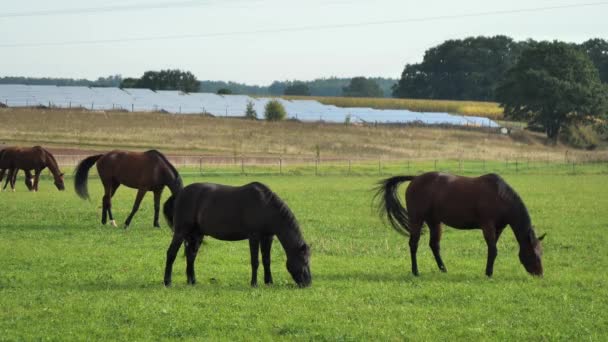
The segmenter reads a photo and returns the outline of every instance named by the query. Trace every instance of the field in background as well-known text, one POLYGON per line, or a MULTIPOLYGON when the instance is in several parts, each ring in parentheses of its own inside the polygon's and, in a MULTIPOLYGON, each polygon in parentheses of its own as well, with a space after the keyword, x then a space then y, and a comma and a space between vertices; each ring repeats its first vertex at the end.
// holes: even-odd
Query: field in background
MULTIPOLYGON (((66 192, 57 192, 48 176, 43 179, 39 193, 25 192, 21 179, 16 193, 0 193, 3 220, 0 229, 0 333, 3 340, 219 340, 404 340, 603 340, 608 332, 608 280, 602 270, 608 263, 606 225, 608 201, 606 175, 525 175, 512 173, 504 176, 523 198, 538 232, 547 234, 544 244, 545 277, 538 280, 527 275, 517 259, 518 247, 512 232, 506 232, 499 242, 494 279, 484 277, 486 250, 481 231, 444 230, 441 250, 449 273, 439 273, 427 244, 428 232, 422 238, 418 254, 421 277, 411 277, 407 241, 379 219, 371 204, 372 189, 381 177, 305 176, 186 176, 184 183, 207 181, 237 185, 256 180, 266 183, 289 204, 301 225, 305 239, 312 244, 312 288, 296 289, 285 268, 285 257, 278 241, 273 244, 272 265, 276 285, 249 288, 250 268, 248 242, 224 242, 211 239, 203 245, 196 264, 199 285, 186 286, 185 261, 180 252, 174 267, 174 287, 165 290, 162 283, 166 249, 172 237, 163 221, 161 230, 152 229, 152 196, 147 195, 129 230, 100 226, 102 188, 97 178, 90 181, 91 202, 79 200, 68 183, 66 192)), ((121 186, 114 199, 113 210, 118 222, 123 222, 133 203, 135 191, 121 186)))
POLYGON ((503 119, 503 109, 496 103, 492 102, 470 101, 434 100, 412 99, 382 98, 365 98, 343 97, 326 97, 284 96, 284 98, 291 99, 303 99, 316 100, 327 105, 334 105, 340 107, 360 107, 380 109, 403 109, 418 112, 444 112, 469 116, 475 116, 486 117, 492 119, 503 119))
POLYGON ((363 126, 321 123, 279 122, 253 121, 242 119, 215 118, 196 115, 174 115, 159 113, 94 112, 75 110, 11 109, 0 109, 0 143, 7 145, 45 145, 55 152, 65 147, 81 150, 107 150, 117 148, 137 150, 156 148, 170 155, 221 156, 256 158, 260 157, 285 158, 325 159, 418 160, 476 160, 499 161, 511 160, 544 161, 589 160, 608 159, 606 150, 594 151, 574 150, 561 145, 549 147, 544 135, 518 130, 507 136, 500 134, 495 130, 447 127, 391 126, 363 126))

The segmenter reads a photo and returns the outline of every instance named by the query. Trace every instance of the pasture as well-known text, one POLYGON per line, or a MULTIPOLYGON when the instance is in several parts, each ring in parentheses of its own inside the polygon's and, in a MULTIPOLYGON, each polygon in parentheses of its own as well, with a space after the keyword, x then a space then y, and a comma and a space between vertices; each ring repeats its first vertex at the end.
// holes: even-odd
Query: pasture
MULTIPOLYGON (((199 284, 186 286, 185 261, 180 252, 174 267, 173 288, 162 286, 165 254, 172 235, 164 221, 160 230, 152 228, 152 195, 147 194, 128 231, 100 225, 102 187, 94 175, 90 181, 91 202, 81 201, 72 190, 72 178, 66 178, 66 192, 58 192, 48 176, 42 179, 39 193, 27 193, 20 177, 16 193, 0 193, 2 220, 0 227, 0 340, 163 340, 173 338, 188 340, 313 340, 419 340, 456 339, 495 340, 604 340, 608 334, 608 278, 604 272, 608 262, 606 224, 608 220, 608 185, 605 173, 593 174, 509 174, 504 177, 520 194, 528 207, 537 232, 547 234, 544 244, 545 277, 539 280, 528 275, 517 259, 517 243, 509 228, 500 240, 493 279, 485 278, 486 245, 479 230, 470 231, 444 230, 441 251, 449 273, 439 273, 428 245, 428 233, 422 236, 418 259, 421 277, 411 276, 407 241, 382 222, 371 205, 371 190, 380 176, 185 176, 184 184, 205 181, 237 185, 256 180, 265 183, 285 200, 299 220, 306 241, 312 244, 312 288, 297 289, 284 266, 285 256, 276 238, 272 254, 275 285, 251 288, 248 242, 226 242, 210 239, 202 246, 196 265, 199 284)), ((118 223, 122 223, 130 211, 136 191, 121 186, 112 207, 118 223)))

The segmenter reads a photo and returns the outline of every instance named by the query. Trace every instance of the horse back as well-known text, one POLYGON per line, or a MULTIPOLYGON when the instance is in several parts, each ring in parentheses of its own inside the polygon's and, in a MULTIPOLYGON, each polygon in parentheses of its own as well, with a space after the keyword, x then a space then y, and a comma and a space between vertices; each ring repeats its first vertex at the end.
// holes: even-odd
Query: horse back
POLYGON ((175 205, 174 228, 176 232, 181 229, 193 230, 202 235, 207 235, 222 240, 240 240, 248 238, 251 234, 260 233, 270 233, 270 229, 279 227, 273 227, 267 226, 276 214, 265 200, 262 193, 253 186, 236 187, 210 183, 196 183, 187 186, 179 192, 175 205))
POLYGON ((476 177, 466 177, 440 173, 430 173, 419 180, 418 176, 410 185, 406 193, 407 207, 411 215, 416 215, 426 221, 441 222, 453 227, 463 229, 478 228, 486 222, 492 222, 496 224, 502 223, 510 205, 499 193, 499 186, 502 180, 499 176, 492 174, 476 177))
POLYGON ((118 150, 113 150, 103 155, 97 162, 97 170, 101 178, 118 182, 128 187, 139 189, 154 190, 167 184, 163 172, 163 162, 157 156, 144 152, 134 152, 118 150))

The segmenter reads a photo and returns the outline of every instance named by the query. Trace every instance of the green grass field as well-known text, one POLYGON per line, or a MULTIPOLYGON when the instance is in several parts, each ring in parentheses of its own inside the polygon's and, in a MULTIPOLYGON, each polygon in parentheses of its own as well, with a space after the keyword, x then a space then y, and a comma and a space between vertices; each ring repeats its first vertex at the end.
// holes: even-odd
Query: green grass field
MULTIPOLYGON (((20 179, 16 193, 0 193, 2 216, 0 227, 0 340, 164 340, 176 338, 187 340, 456 340, 605 340, 608 336, 607 226, 608 186, 605 174, 567 175, 508 174, 504 177, 523 196, 538 232, 547 234, 544 245, 545 278, 537 279, 527 275, 517 259, 517 244, 512 233, 502 234, 493 280, 484 276, 486 248, 480 231, 445 230, 441 250, 449 273, 439 273, 427 244, 428 234, 423 236, 419 253, 420 278, 412 277, 406 240, 381 221, 371 206, 371 190, 379 176, 306 176, 186 176, 185 184, 202 181, 240 185, 256 179, 267 184, 291 206, 313 251, 312 259, 313 287, 306 289, 296 289, 285 268, 285 256, 276 238, 273 248, 274 286, 251 288, 248 242, 224 242, 210 239, 202 248, 196 263, 198 285, 186 286, 185 261, 179 253, 174 269, 174 286, 167 289, 162 284, 165 252, 172 236, 165 223, 160 231, 152 228, 152 196, 148 193, 129 231, 100 225, 102 189, 97 178, 90 179, 91 203, 76 198, 69 178, 66 192, 59 193, 47 178, 40 184, 40 193, 27 193, 20 179)), ((113 211, 119 222, 125 221, 136 191, 120 187, 115 198, 113 211)))

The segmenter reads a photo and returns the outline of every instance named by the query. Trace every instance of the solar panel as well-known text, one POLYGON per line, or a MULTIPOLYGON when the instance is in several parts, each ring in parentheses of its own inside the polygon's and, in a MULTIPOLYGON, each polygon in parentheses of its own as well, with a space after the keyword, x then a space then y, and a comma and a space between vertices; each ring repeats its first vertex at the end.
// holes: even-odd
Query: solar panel
POLYGON ((247 104, 251 102, 259 117, 263 117, 266 104, 273 99, 278 101, 285 107, 288 118, 311 122, 320 121, 341 123, 346 121, 368 123, 415 123, 499 127, 496 123, 488 118, 456 115, 445 113, 426 113, 403 110, 384 110, 358 107, 345 108, 322 104, 313 100, 289 100, 278 98, 254 98, 244 95, 220 95, 208 93, 186 93, 179 91, 154 91, 147 89, 129 88, 73 87, 10 85, 0 85, 0 101, 11 107, 18 107, 38 105, 60 107, 82 107, 95 110, 121 109, 133 111, 162 111, 179 114, 207 113, 218 116, 241 117, 245 115, 247 104))

